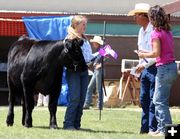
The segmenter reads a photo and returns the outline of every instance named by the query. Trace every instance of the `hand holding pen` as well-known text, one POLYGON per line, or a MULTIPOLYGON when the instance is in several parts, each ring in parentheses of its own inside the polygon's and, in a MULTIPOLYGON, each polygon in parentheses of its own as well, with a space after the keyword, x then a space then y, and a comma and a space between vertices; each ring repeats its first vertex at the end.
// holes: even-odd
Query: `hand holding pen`
MULTIPOLYGON (((138 54, 138 55, 141 59, 142 57, 143 59, 147 64, 148 62, 149 61, 145 58, 144 57, 142 53, 141 54, 141 50, 134 50, 135 53, 138 54)), ((143 52, 143 51, 142 50, 142 52, 143 52)))

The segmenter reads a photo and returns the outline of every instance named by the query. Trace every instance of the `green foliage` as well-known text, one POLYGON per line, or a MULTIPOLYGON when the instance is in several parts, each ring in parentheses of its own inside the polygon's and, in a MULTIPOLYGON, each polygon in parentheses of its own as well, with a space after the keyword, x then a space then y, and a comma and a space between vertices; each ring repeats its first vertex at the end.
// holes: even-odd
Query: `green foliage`
MULTIPOLYGON (((141 109, 137 108, 128 108, 104 109, 101 113, 101 120, 99 120, 99 111, 92 109, 88 110, 84 110, 84 113, 82 119, 82 130, 78 131, 68 131, 62 129, 65 111, 65 107, 58 107, 57 114, 57 118, 59 129, 57 130, 53 130, 49 129, 49 113, 47 107, 35 107, 33 114, 33 128, 28 128, 30 129, 24 128, 21 124, 21 116, 22 114, 21 107, 15 107, 15 115, 14 126, 10 127, 7 127, 5 122, 6 120, 7 111, 8 111, 7 107, 0 107, 0 139, 144 139, 144 138, 148 139, 152 139, 152 137, 147 135, 140 135, 139 133, 140 125, 141 109)), ((174 123, 180 123, 180 110, 177 112, 172 111, 173 119, 174 123)))

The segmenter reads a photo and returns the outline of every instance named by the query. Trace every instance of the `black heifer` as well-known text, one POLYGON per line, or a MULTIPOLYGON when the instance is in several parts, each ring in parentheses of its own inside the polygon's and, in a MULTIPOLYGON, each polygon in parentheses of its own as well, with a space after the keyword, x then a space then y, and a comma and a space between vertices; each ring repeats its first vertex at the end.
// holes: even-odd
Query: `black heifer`
POLYGON ((45 95, 50 94, 49 106, 48 106, 50 114, 50 128, 57 128, 56 114, 57 108, 57 104, 60 90, 61 89, 63 66, 64 65, 73 70, 83 70, 87 68, 84 60, 80 46, 82 46, 83 42, 82 40, 72 39, 74 40, 66 40, 65 42, 61 41, 37 41, 26 38, 21 38, 11 46, 8 55, 8 63, 7 78, 9 90, 9 109, 6 122, 8 126, 12 126, 14 122, 14 105, 16 97, 22 97, 23 112, 22 119, 22 124, 26 127, 32 127, 32 113, 34 106, 34 101, 33 96, 35 92, 40 92, 45 95))

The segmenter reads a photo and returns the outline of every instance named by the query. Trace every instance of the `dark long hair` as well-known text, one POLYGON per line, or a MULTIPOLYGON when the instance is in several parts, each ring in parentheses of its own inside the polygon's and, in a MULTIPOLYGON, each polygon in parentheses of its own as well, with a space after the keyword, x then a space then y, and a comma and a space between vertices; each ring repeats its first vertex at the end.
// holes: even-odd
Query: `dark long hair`
POLYGON ((162 29, 166 31, 170 31, 171 29, 169 21, 169 17, 168 16, 165 12, 163 8, 158 5, 155 6, 150 8, 148 14, 151 24, 152 22, 153 27, 157 29, 158 31, 162 30, 162 29))

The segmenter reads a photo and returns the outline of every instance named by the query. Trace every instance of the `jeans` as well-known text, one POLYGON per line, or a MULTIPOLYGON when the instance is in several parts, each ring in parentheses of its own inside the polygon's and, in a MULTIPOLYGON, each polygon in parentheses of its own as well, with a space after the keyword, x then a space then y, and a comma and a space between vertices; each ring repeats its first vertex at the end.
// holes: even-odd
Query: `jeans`
POLYGON ((98 93, 98 108, 101 109, 102 109, 103 105, 103 98, 102 83, 102 68, 98 68, 100 69, 96 69, 95 68, 94 73, 89 83, 88 87, 85 101, 85 105, 90 106, 90 105, 92 101, 92 95, 95 88, 96 88, 96 90, 98 93))
POLYGON ((157 122, 155 116, 155 107, 153 103, 153 97, 155 89, 155 78, 157 71, 157 69, 155 65, 153 65, 148 68, 144 69, 141 75, 141 77, 140 82, 141 80, 140 89, 140 101, 142 109, 141 126, 140 132, 143 133, 148 133, 150 131, 156 131, 157 127, 157 122))
POLYGON ((157 130, 165 133, 165 125, 168 124, 172 124, 172 121, 169 109, 169 100, 170 92, 172 85, 175 80, 177 76, 177 67, 176 63, 173 62, 173 63, 163 65, 158 67, 157 69, 156 82, 155 87, 155 91, 154 95, 153 102, 155 105, 155 115, 158 122, 158 125, 157 130))
POLYGON ((68 93, 68 104, 65 115, 64 122, 64 128, 74 127, 75 128, 80 128, 81 124, 81 119, 83 112, 83 107, 85 99, 88 83, 88 72, 87 70, 83 72, 76 72, 68 71, 67 69, 66 76, 69 92, 68 93))

